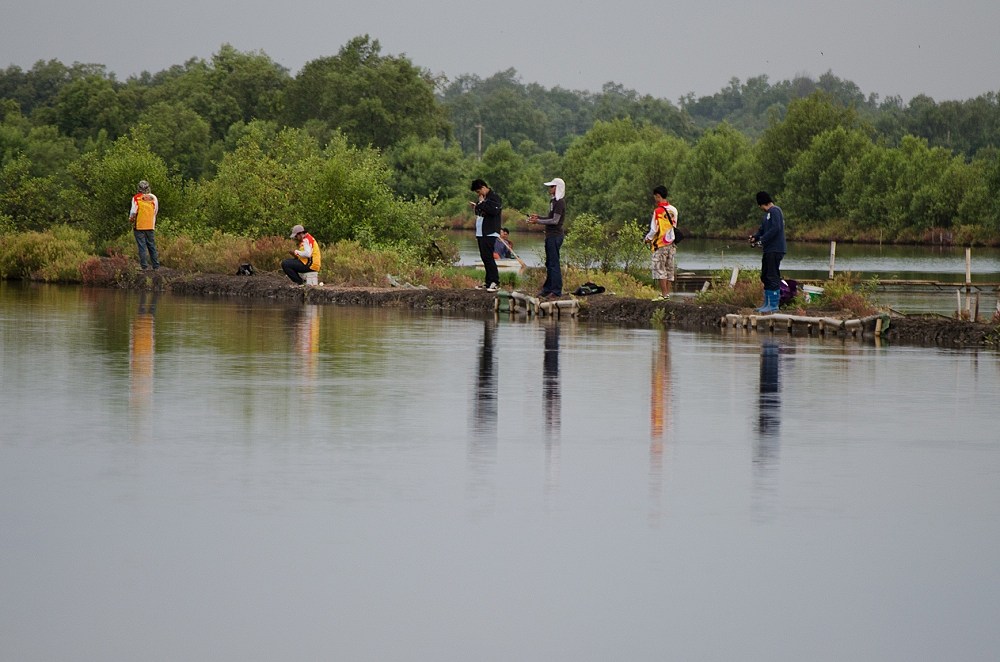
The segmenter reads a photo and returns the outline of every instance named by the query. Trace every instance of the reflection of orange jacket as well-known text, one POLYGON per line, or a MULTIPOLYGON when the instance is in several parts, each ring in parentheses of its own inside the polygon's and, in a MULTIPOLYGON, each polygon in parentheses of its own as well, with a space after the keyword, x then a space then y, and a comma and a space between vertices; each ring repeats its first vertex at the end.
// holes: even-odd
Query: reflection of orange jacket
POLYGON ((305 233, 299 246, 299 249, 295 251, 297 258, 304 264, 310 267, 311 271, 319 271, 321 266, 321 251, 318 243, 309 233, 305 233))
POLYGON ((155 222, 158 209, 158 201, 155 195, 148 193, 138 193, 133 196, 130 213, 130 217, 134 216, 134 229, 139 230, 153 230, 155 227, 155 222))

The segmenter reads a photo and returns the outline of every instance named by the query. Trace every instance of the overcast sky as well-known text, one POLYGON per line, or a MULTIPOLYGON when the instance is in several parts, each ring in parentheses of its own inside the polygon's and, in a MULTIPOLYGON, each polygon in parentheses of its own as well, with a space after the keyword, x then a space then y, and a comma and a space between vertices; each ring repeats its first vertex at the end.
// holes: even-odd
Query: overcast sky
POLYGON ((772 83, 802 74, 815 78, 828 71, 859 86, 863 94, 898 95, 906 101, 923 92, 938 101, 969 98, 1000 89, 1000 0, 843 0, 839 2, 808 0, 697 0, 681 4, 650 0, 589 0, 550 2, 543 0, 505 0, 493 3, 425 0, 406 3, 383 0, 248 0, 243 3, 218 0, 171 0, 163 3, 108 0, 2 0, 0 15, 0 68, 13 64, 28 70, 38 59, 105 64, 121 80, 144 71, 157 72, 193 57, 208 58, 227 42, 241 51, 262 51, 295 74, 307 61, 335 54, 352 37, 367 33, 382 44, 382 54, 405 55, 416 65, 453 78, 462 74, 490 75, 509 68, 516 69, 522 82, 598 92, 606 81, 674 101, 692 91, 697 97, 718 92, 734 77, 742 80, 765 73, 772 83))

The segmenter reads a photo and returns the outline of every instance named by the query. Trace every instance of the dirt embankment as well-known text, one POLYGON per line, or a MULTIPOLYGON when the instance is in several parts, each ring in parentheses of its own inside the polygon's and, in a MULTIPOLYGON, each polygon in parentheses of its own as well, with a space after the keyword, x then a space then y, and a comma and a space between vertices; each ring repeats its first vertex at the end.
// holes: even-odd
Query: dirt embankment
MULTIPOLYGON (((269 273, 246 276, 207 274, 183 274, 166 268, 152 272, 143 272, 127 277, 118 284, 124 288, 159 290, 180 294, 245 297, 324 304, 389 307, 449 311, 458 313, 487 314, 494 310, 494 295, 478 290, 337 287, 302 287, 291 284, 284 275, 269 273)), ((656 321, 669 327, 696 330, 719 329, 726 314, 742 312, 733 306, 697 304, 686 298, 675 301, 660 302, 607 295, 595 295, 581 298, 580 320, 648 327, 656 321)), ((1000 324, 977 323, 936 317, 894 317, 883 335, 886 340, 904 343, 953 347, 1000 346, 1000 324)), ((835 313, 817 313, 826 316, 842 316, 835 313)))

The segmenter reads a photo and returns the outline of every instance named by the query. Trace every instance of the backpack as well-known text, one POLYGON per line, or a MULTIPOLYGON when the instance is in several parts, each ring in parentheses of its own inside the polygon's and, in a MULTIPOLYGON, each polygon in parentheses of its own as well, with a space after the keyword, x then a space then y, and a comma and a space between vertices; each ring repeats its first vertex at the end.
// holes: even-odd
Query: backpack
POLYGON ((782 279, 780 283, 779 290, 780 291, 779 302, 782 305, 786 304, 792 301, 797 294, 797 281, 790 279, 786 280, 782 279))

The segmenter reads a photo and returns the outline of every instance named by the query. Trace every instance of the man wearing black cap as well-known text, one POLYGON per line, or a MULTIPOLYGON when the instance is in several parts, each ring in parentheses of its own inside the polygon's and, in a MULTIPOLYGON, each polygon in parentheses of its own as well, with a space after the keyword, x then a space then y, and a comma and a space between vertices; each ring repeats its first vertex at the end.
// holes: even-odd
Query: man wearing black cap
POLYGON ((471 184, 470 190, 478 194, 478 201, 469 203, 475 211, 477 218, 476 236, 479 252, 485 268, 485 283, 476 289, 485 289, 490 292, 496 292, 499 288, 499 273, 494 256, 495 243, 501 228, 501 219, 502 203, 500 197, 481 179, 475 179, 471 184))
POLYGON ((781 281, 780 264, 786 250, 786 246, 783 215, 781 208, 774 204, 770 195, 764 191, 756 193, 756 203, 764 213, 760 228, 749 239, 751 244, 762 248, 763 252, 760 278, 764 286, 765 301, 763 306, 756 310, 761 313, 770 313, 779 310, 781 281))

